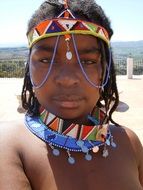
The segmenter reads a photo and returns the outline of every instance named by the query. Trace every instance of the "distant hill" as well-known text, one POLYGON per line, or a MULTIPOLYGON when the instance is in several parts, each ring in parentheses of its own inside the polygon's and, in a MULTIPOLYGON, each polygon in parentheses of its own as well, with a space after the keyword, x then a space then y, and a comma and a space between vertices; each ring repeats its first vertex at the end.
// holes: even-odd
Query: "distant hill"
POLYGON ((27 47, 10 47, 6 48, 0 48, 0 60, 9 59, 26 59, 28 55, 28 51, 27 47))
POLYGON ((130 55, 133 57, 138 57, 143 58, 143 40, 141 41, 137 41, 121 42, 112 42, 113 54, 114 52, 115 57, 126 57, 130 55))
MULTIPOLYGON (((111 43, 114 56, 116 58, 120 57, 121 58, 125 58, 129 56, 131 53, 132 57, 134 57, 143 58, 143 39, 142 41, 138 41, 120 42, 113 42, 111 43)), ((0 47, 0 60, 7 59, 26 59, 28 55, 28 49, 24 44, 22 47, 22 45, 19 47, 0 47)))

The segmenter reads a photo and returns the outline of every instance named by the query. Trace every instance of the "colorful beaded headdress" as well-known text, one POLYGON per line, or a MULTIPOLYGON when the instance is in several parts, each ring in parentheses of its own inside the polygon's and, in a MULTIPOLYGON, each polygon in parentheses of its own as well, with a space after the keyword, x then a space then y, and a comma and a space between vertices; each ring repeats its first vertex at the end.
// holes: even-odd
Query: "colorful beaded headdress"
POLYGON ((101 39, 107 43, 109 46, 109 37, 108 33, 105 28, 104 28, 101 26, 94 23, 85 21, 78 19, 77 20, 68 8, 66 4, 66 2, 62 2, 65 3, 65 9, 57 18, 51 19, 47 19, 41 22, 35 27, 27 34, 29 45, 29 47, 31 47, 38 41, 45 38, 54 36, 63 35, 67 38, 66 39, 70 38, 70 34, 85 34, 92 35, 101 39))

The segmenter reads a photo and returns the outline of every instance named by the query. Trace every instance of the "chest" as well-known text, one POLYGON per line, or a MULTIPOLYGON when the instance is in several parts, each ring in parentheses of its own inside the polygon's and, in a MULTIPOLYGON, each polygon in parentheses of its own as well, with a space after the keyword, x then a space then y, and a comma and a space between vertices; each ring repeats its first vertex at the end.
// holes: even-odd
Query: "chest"
POLYGON ((138 172, 136 164, 132 156, 123 151, 122 153, 119 149, 112 150, 111 148, 109 151, 109 155, 107 158, 103 158, 101 152, 92 155, 93 159, 90 161, 86 161, 84 158, 84 154, 80 153, 74 153, 71 155, 75 158, 76 162, 74 165, 70 165, 67 160, 68 156, 65 151, 61 151, 61 154, 57 157, 53 155, 49 146, 45 147, 39 147, 33 148, 33 151, 30 151, 25 154, 24 163, 25 171, 27 176, 31 183, 34 190, 46 190, 44 189, 51 190, 80 190, 80 189, 84 190, 101 189, 99 190, 106 189, 110 189, 110 190, 114 189, 118 190, 122 189, 131 190, 141 190, 138 178, 138 172))

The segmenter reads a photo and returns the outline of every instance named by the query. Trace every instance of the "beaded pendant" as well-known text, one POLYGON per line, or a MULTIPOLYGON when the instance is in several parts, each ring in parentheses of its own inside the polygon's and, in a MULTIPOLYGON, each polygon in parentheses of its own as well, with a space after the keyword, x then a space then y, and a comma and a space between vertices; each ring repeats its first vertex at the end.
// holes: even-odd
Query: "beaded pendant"
POLYGON ((73 59, 72 58, 72 52, 71 51, 67 51, 66 54, 66 58, 69 60, 73 59))

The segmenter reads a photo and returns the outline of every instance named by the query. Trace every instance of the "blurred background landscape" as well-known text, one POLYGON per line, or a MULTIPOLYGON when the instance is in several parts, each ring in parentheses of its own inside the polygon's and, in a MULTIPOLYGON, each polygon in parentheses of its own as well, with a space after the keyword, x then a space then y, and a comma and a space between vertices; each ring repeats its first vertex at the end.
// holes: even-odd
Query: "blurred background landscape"
MULTIPOLYGON (((134 60, 134 75, 143 75, 143 40, 139 41, 132 41, 116 42, 112 42, 112 48, 116 70, 116 74, 119 75, 126 75, 126 70, 127 65, 126 61, 128 57, 132 57, 134 60)), ((20 46, 10 47, 0 47, 0 78, 22 78, 24 75, 25 62, 26 62, 28 55, 28 48, 24 45, 18 45, 20 46)))

